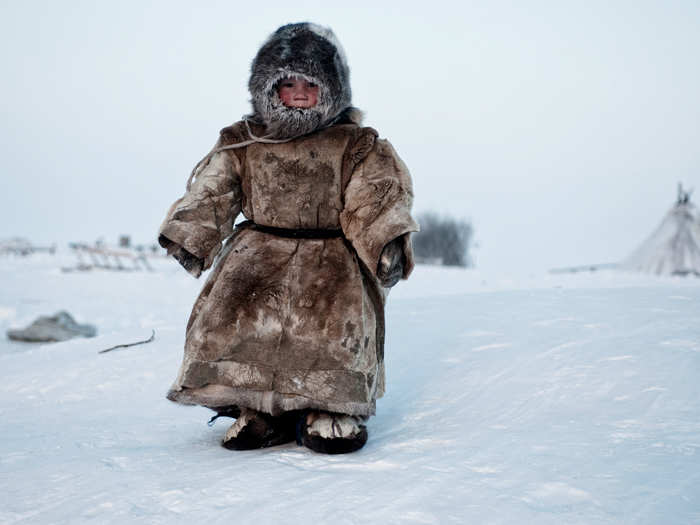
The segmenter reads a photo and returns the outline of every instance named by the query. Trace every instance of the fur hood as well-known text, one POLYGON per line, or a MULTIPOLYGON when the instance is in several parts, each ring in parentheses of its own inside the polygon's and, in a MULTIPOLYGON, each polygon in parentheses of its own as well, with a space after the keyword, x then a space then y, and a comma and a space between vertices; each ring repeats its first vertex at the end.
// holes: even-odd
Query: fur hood
POLYGON ((287 138, 299 136, 334 123, 340 115, 351 109, 351 92, 348 67, 344 51, 331 29, 307 22, 283 25, 269 37, 257 54, 252 63, 249 90, 252 96, 253 113, 247 119, 266 125, 268 136, 278 138, 287 138), (285 107, 279 97, 276 89, 280 81, 287 77, 297 77, 316 83, 319 87, 319 100, 316 106, 305 109, 285 107))

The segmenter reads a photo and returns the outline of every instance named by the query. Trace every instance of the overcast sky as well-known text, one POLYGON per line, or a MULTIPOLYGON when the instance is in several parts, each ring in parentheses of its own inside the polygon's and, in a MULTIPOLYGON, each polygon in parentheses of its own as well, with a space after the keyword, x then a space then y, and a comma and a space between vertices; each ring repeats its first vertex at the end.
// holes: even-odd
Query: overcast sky
POLYGON ((366 112, 366 123, 390 140, 413 172, 416 212, 433 210, 471 219, 476 229, 478 268, 541 268, 617 261, 632 252, 655 228, 674 201, 677 182, 700 189, 700 1, 591 1, 445 2, 335 2, 272 2, 41 2, 0 0, 0 152, 2 156, 2 191, 0 195, 0 238, 20 235, 36 242, 115 240, 119 234, 131 234, 135 242, 153 242, 168 206, 181 194, 191 167, 210 149, 220 130, 249 111, 247 84, 251 60, 264 39, 281 24, 306 20, 333 27, 345 49, 350 65, 354 104, 366 112))

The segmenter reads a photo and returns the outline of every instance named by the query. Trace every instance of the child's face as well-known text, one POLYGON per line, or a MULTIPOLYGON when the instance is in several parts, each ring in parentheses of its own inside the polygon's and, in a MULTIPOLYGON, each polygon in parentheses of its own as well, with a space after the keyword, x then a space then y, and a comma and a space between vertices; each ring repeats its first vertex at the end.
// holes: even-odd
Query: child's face
POLYGON ((293 78, 285 78, 280 83, 278 89, 278 95, 285 106, 299 108, 310 108, 316 105, 318 100, 319 87, 316 83, 311 83, 303 79, 293 78))

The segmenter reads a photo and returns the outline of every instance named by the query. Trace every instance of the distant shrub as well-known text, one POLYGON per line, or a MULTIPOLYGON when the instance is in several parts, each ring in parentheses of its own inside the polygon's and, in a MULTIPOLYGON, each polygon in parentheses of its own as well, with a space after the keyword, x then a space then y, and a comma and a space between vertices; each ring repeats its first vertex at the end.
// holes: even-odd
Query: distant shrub
POLYGON ((455 219, 448 216, 441 216, 432 212, 422 213, 417 218, 422 230, 412 236, 414 253, 417 262, 442 264, 448 266, 455 266, 468 267, 472 266, 472 260, 469 253, 473 235, 473 227, 469 221, 455 219))

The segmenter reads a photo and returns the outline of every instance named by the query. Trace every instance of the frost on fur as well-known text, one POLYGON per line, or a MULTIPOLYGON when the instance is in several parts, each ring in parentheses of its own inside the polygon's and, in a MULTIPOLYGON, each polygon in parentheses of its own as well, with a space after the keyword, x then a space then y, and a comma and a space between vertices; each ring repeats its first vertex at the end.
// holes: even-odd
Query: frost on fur
POLYGON ((252 96, 253 114, 249 118, 266 125, 268 135, 278 138, 288 138, 306 134, 330 123, 351 106, 351 91, 349 79, 349 70, 345 57, 345 53, 331 30, 314 24, 300 23, 283 26, 270 36, 260 49, 252 64, 249 90, 252 96), (277 94, 277 84, 286 77, 302 78, 319 85, 319 100, 316 106, 306 109, 289 108, 283 105, 277 94))

